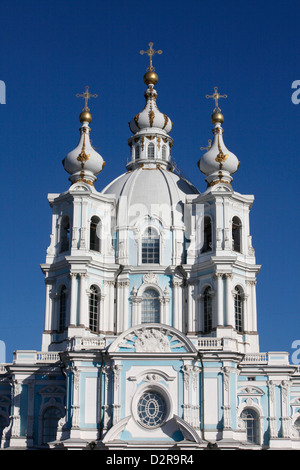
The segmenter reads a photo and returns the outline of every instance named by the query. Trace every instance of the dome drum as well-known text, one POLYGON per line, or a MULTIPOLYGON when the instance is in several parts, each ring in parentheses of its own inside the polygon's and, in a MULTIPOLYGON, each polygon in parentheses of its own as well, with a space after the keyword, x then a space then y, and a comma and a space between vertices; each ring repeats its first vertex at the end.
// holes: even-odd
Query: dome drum
POLYGON ((155 133, 151 132, 151 134, 144 133, 138 134, 132 137, 128 140, 128 144, 131 149, 131 161, 127 164, 127 168, 134 167, 143 163, 153 163, 153 161, 163 164, 167 164, 171 158, 171 154, 170 150, 173 145, 173 139, 167 135, 163 135, 159 132, 155 133))

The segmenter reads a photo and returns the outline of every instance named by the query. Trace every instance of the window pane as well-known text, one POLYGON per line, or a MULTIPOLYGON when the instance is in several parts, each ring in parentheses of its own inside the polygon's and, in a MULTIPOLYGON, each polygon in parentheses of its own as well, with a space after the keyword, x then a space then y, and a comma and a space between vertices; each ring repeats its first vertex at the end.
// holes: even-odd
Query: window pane
POLYGON ((153 159, 154 157, 154 144, 152 143, 151 142, 148 146, 148 159, 153 159))
POLYGON ((235 327, 237 331, 242 332, 243 330, 243 303, 240 289, 237 286, 235 289, 234 303, 235 315, 235 327))
POLYGON ((155 290, 151 289, 148 289, 144 291, 142 304, 142 314, 141 323, 158 323, 160 320, 160 304, 158 296, 158 294, 155 290))
POLYGON ((143 238, 142 239, 142 249, 141 253, 142 257, 142 263, 144 264, 148 263, 152 264, 155 263, 159 264, 159 248, 160 250, 159 242, 159 238, 157 234, 150 228, 148 228, 145 233, 143 238))
POLYGON ((90 330, 94 332, 98 332, 99 315, 98 310, 99 312, 99 305, 98 292, 96 287, 95 286, 91 286, 91 292, 89 296, 89 326, 90 330))
POLYGON ((204 294, 204 332, 206 333, 212 330, 212 299, 210 293, 210 289, 209 287, 205 289, 204 294))
POLYGON ((160 426, 166 418, 167 408, 166 403, 162 395, 155 391, 146 391, 141 397, 138 402, 137 407, 138 416, 141 423, 145 426, 149 428, 154 428, 160 426))
POLYGON ((258 444, 259 443, 258 432, 258 416, 255 410, 251 409, 246 409, 242 412, 241 417, 245 423, 247 434, 247 440, 250 442, 258 444))

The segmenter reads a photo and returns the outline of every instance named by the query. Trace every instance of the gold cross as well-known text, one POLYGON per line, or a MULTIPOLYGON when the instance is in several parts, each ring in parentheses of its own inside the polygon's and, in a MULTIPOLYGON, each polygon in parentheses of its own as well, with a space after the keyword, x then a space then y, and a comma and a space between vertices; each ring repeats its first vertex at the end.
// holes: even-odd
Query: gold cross
POLYGON ((89 91, 89 86, 86 86, 86 89, 84 93, 82 94, 76 94, 76 97, 83 97, 85 101, 85 105, 83 109, 84 111, 89 110, 88 105, 88 101, 92 96, 92 98, 96 98, 99 96, 96 94, 90 94, 89 91))
POLYGON ((150 60, 150 64, 147 70, 151 71, 155 71, 155 70, 152 64, 152 57, 155 53, 160 54, 162 54, 163 51, 161 50, 156 51, 152 48, 153 44, 151 41, 149 44, 149 49, 147 51, 141 50, 140 53, 141 55, 146 54, 149 56, 150 60))
POLYGON ((217 111, 221 111, 218 105, 218 100, 221 98, 227 98, 227 95, 220 95, 218 92, 218 87, 214 87, 214 94, 212 95, 206 95, 207 100, 208 99, 211 98, 215 100, 215 106, 214 112, 217 111))

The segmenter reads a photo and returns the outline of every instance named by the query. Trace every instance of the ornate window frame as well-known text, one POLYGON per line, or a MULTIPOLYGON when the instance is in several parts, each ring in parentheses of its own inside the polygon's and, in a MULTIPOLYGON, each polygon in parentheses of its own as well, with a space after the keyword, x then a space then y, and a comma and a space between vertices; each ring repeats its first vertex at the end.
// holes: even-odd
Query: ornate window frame
POLYGON ((173 411, 172 400, 170 393, 168 391, 163 385, 159 384, 154 380, 150 380, 149 382, 145 384, 140 386, 137 390, 132 399, 131 406, 131 413, 136 423, 142 428, 150 432, 155 431, 160 428, 169 420, 172 415, 173 411), (147 392, 147 391, 152 392, 156 392, 160 394, 164 400, 166 405, 166 411, 165 416, 163 422, 156 426, 150 427, 147 426, 141 422, 138 414, 137 407, 139 401, 143 394, 147 392))
POLYGON ((88 319, 87 317, 88 323, 88 328, 91 333, 98 334, 101 330, 101 313, 103 309, 101 308, 101 304, 102 296, 101 289, 97 283, 91 283, 87 291, 88 296, 87 297, 88 309, 87 307, 88 313, 88 319), (93 293, 95 294, 97 301, 97 326, 96 330, 91 329, 91 323, 90 312, 91 314, 90 307, 91 307, 90 302, 90 298, 93 293), (94 292, 90 289, 95 286, 96 292, 94 292))
POLYGON ((143 277, 143 282, 138 289, 135 286, 132 290, 131 300, 132 306, 132 326, 134 326, 142 324, 142 308, 143 294, 145 290, 150 289, 156 290, 158 294, 158 299, 160 303, 160 319, 159 323, 165 324, 169 324, 169 305, 170 301, 169 288, 167 287, 163 290, 158 283, 158 275, 152 272, 147 272, 143 277))

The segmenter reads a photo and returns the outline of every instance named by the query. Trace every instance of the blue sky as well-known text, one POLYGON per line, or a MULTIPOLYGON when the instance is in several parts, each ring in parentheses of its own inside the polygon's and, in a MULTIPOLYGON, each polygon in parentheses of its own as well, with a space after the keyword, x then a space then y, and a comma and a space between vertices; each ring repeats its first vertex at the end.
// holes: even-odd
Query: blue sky
POLYGON ((220 103, 224 116, 225 144, 241 161, 240 169, 234 176, 233 187, 237 192, 256 195, 250 222, 257 262, 262 265, 257 284, 258 322, 261 351, 291 351, 292 342, 300 339, 299 322, 299 188, 300 106, 292 103, 292 81, 300 79, 299 27, 300 4, 292 1, 201 1, 154 0, 148 3, 134 0, 83 1, 19 0, 2 0, 0 6, 0 79, 6 83, 6 105, 0 105, 1 136, 0 141, 1 183, 2 190, 1 205, 1 282, 0 339, 6 343, 6 357, 9 362, 15 349, 40 349, 44 320, 45 287, 40 265, 44 262, 51 229, 51 213, 46 194, 64 192, 69 186, 68 176, 61 164, 63 158, 78 142, 79 115, 84 102, 74 96, 87 86, 100 97, 90 102, 93 117, 91 139, 107 163, 96 184, 99 191, 110 181, 124 171, 129 151, 127 141, 130 136, 128 121, 144 107, 144 90, 143 75, 148 64, 147 57, 139 54, 152 40, 155 49, 163 49, 163 54, 154 58, 154 65, 158 74, 158 107, 175 122, 171 134, 174 139, 173 155, 184 175, 203 192, 206 186, 204 178, 196 166, 201 154, 200 148, 212 137, 210 117, 214 104, 204 98, 216 86, 229 97, 220 103))

